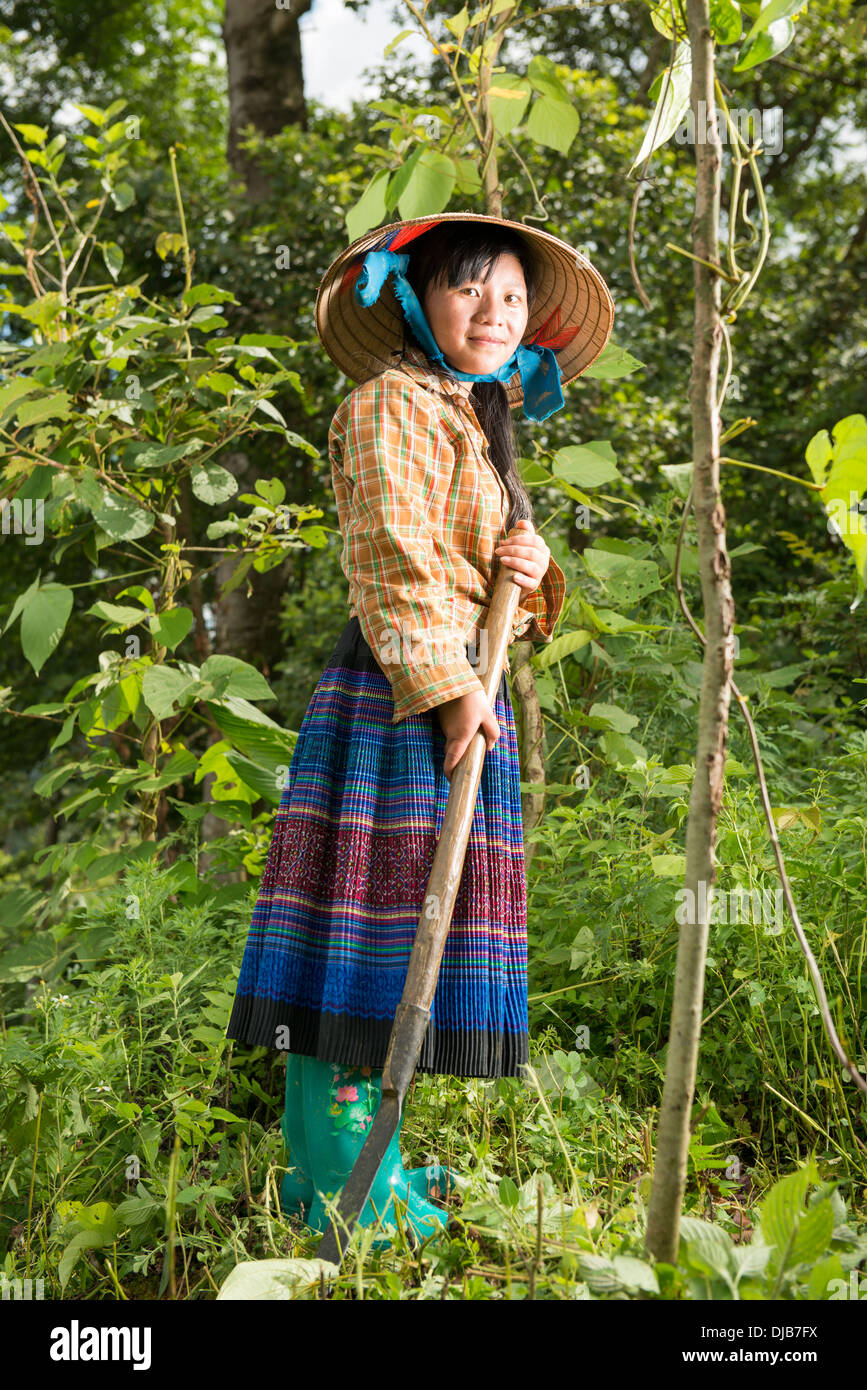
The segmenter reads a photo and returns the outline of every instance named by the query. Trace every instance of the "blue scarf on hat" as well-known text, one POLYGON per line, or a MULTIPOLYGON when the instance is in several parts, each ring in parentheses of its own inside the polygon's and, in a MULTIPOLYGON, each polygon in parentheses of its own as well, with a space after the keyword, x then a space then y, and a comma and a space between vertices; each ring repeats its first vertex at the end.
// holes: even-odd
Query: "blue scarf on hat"
POLYGON ((404 316, 430 359, 452 375, 463 381, 499 381, 506 384, 518 369, 520 373, 525 414, 532 420, 541 422, 564 406, 559 365, 552 349, 533 344, 527 346, 519 344, 512 356, 495 372, 485 374, 461 372, 447 363, 431 329, 416 295, 405 274, 409 264, 409 255, 385 250, 367 252, 354 289, 356 301, 366 308, 376 302, 386 278, 391 274, 393 289, 404 316))

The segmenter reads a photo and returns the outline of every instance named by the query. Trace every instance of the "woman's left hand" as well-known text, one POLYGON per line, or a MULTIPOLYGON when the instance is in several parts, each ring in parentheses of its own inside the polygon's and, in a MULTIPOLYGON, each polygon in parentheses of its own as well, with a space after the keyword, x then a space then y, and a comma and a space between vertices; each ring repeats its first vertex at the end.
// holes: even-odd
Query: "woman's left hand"
POLYGON ((535 592, 548 568, 550 559, 550 551, 544 540, 537 534, 530 520, 521 520, 516 523, 518 534, 499 543, 495 552, 502 562, 515 571, 514 578, 528 593, 535 592))

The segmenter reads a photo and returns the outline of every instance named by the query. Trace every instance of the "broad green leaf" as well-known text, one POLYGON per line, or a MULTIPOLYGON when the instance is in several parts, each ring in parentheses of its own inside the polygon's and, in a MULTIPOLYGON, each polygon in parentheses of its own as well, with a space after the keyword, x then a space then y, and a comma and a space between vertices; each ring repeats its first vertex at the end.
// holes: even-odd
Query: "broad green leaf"
POLYGON ((810 467, 814 482, 820 484, 824 483, 827 466, 833 458, 833 449, 829 432, 825 428, 813 436, 807 445, 806 454, 806 459, 810 467))
POLYGON ((182 297, 182 302, 192 308, 202 305, 221 304, 225 302, 238 303, 237 298, 231 290, 208 283, 202 282, 185 291, 182 297))
POLYGON ((564 154, 568 153, 578 131, 580 123, 578 113, 570 102, 558 99, 552 96, 545 95, 537 97, 533 104, 526 125, 527 135, 536 143, 556 150, 564 154))
POLYGON ((772 1247, 761 1245, 734 1247, 733 1256, 737 1272, 735 1281, 736 1285, 742 1278, 753 1278, 763 1273, 768 1263, 772 1253, 772 1247))
POLYGON ((113 280, 117 280, 119 274, 123 264, 124 255, 122 249, 115 242, 101 242, 99 244, 106 267, 113 280))
POLYGON ((583 488, 593 488, 617 480, 622 480, 614 461, 614 452, 608 440, 595 440, 583 445, 568 446, 557 451, 553 458, 552 473, 557 477, 583 488))
POLYGON ((580 1278, 587 1283, 589 1289, 595 1294, 602 1295, 618 1291, 621 1286, 612 1261, 605 1256, 582 1252, 576 1256, 580 1278))
POLYGON ((256 405, 256 410, 264 414, 279 423, 282 427, 286 428, 286 422, 283 416, 269 398, 261 398, 256 405))
POLYGON ((609 342, 593 364, 582 373, 582 377, 597 379, 616 379, 633 373, 645 364, 625 350, 609 342))
POLYGON ((551 472, 540 463, 534 460, 521 460, 521 474, 523 482, 529 486, 551 483, 551 472))
POLYGON ((154 642, 173 651, 188 634, 193 624, 193 614, 190 609, 183 607, 176 607, 151 616, 149 620, 150 629, 154 642))
POLYGON ((805 1203, 809 1187, 819 1181, 819 1173, 814 1159, 810 1158, 803 1166, 776 1182, 759 1206, 761 1231, 766 1242, 776 1248, 775 1263, 779 1264, 794 1241, 799 1227, 807 1213, 805 1203))
POLYGON ((655 877, 671 877, 682 878, 685 872, 685 855, 679 854, 665 854, 651 856, 651 868, 655 877))
POLYGON ((44 976, 46 972, 57 959, 57 944, 50 932, 38 932, 25 943, 12 948, 0 954, 0 983, 20 983, 36 977, 44 976))
POLYGON ((638 717, 629 713, 618 706, 604 703, 594 703, 589 710, 589 718, 601 721, 620 732, 627 733, 639 722, 638 717))
POLYGON ((323 1278, 328 1282, 340 1274, 339 1266, 317 1259, 288 1258, 245 1261, 236 1265, 220 1287, 216 1301, 242 1300, 249 1301, 302 1300, 306 1298, 316 1298, 323 1278))
POLYGON ((135 196, 133 186, 126 182, 121 182, 113 187, 111 191, 111 195, 114 206, 117 211, 124 211, 133 203, 135 196))
POLYGON ((751 69, 776 56, 787 48, 793 40, 795 32, 794 22, 787 18, 774 21, 768 28, 761 31, 745 41, 738 53, 737 60, 731 71, 742 72, 751 69))
POLYGON ((481 189, 481 182, 477 166, 474 160, 468 157, 457 157, 455 161, 457 172, 455 188, 455 195, 460 196, 475 197, 481 189))
POLYGON ((823 484, 821 497, 828 515, 828 528, 836 533, 852 554, 856 564, 857 596, 853 608, 857 606, 867 584, 867 517, 861 509, 861 500, 867 493, 867 419, 863 414, 846 416, 833 427, 833 438, 824 430, 813 436, 807 447, 806 458, 815 482, 823 484))
POLYGON ((769 0, 768 4, 763 4, 745 38, 749 40, 759 33, 766 30, 774 23, 791 16, 800 10, 805 8, 806 0, 769 0))
POLYGON ((61 1289, 61 1293, 65 1290, 75 1266, 85 1249, 90 1248, 98 1248, 108 1243, 99 1231, 88 1229, 77 1233, 63 1251, 58 1267, 61 1289))
POLYGON ((299 449, 314 458, 319 458, 322 452, 314 445, 302 437, 291 430, 286 430, 286 439, 289 444, 299 449))
POLYGON ((164 1202, 150 1194, 140 1181, 136 1189, 137 1195, 118 1204, 115 1213, 118 1220, 133 1227, 143 1226, 157 1218, 162 1222, 165 1210, 164 1202))
POLYGON ((201 306, 193 311, 186 321, 188 325, 193 325, 201 331, 208 332, 227 325, 228 320, 220 314, 218 305, 217 309, 206 306, 201 306))
POLYGON ((374 174, 358 201, 345 215, 345 223, 349 240, 354 241, 371 228, 380 224, 387 214, 386 199, 386 190, 392 173, 388 168, 374 174))
POLYGON ((278 506, 284 502, 286 493, 284 484, 278 478, 264 479, 260 478, 254 484, 255 490, 262 498, 276 506, 278 506))
POLYGON ((227 756, 231 751, 224 742, 211 745, 201 757, 195 778, 196 783, 213 774, 214 780, 208 787, 209 795, 216 801, 234 801, 245 802, 250 806, 258 797, 258 792, 252 791, 242 780, 229 761, 227 756))
POLYGON ((647 128, 639 151, 629 168, 629 174, 657 149, 667 142, 677 129, 690 106, 691 68, 691 48, 689 42, 680 42, 677 47, 673 63, 656 80, 650 90, 651 98, 655 95, 654 89, 658 83, 659 98, 647 128))
POLYGON ((236 345, 240 349, 257 347, 268 348, 292 348, 298 345, 296 340, 283 334, 266 333, 243 334, 236 345))
POLYGON ((734 1246, 728 1234, 717 1225, 697 1218, 681 1216, 679 1229, 680 1241, 686 1246, 690 1265, 709 1277, 722 1276, 728 1284, 735 1272, 734 1246))
POLYGON ((614 1255, 612 1261, 616 1275, 625 1288, 642 1290, 651 1293, 659 1293, 659 1287, 656 1273, 650 1264, 633 1256, 623 1255, 614 1255))
POLYGON ((243 389, 237 379, 227 373, 215 371, 205 373, 199 377, 196 383, 197 388, 210 390, 225 396, 243 389))
POLYGON ((511 1178, 506 1174, 500 1181, 498 1189, 499 1200, 509 1209, 515 1209, 519 1204, 520 1198, 519 1189, 511 1178))
POLYGON ((172 445, 165 445, 155 441, 136 441, 126 446, 123 453, 123 461, 125 469, 140 470, 155 468, 165 469, 175 462, 206 447, 206 442, 196 436, 182 444, 172 445))
POLYGON ((38 675, 46 660, 59 644, 73 606, 73 591, 62 584, 50 583, 30 591, 30 595, 21 615, 20 641, 25 657, 38 675))
POLYGON ((201 679, 212 683, 219 691, 220 695, 249 700, 272 700, 276 698, 266 680, 256 668, 237 658, 226 655, 213 655, 206 660, 201 669, 201 679))
POLYGON ((532 665, 538 669, 544 669, 562 660, 570 654, 583 648, 592 638, 592 632, 582 629, 577 629, 557 637, 533 654, 532 665))
POLYGON ((34 145, 40 147, 44 146, 47 136, 47 129, 32 124, 22 123, 14 123, 14 128, 22 134, 25 140, 34 145))
POLYGON ((654 28, 667 39, 671 39, 676 31, 678 40, 686 40, 688 36, 687 27, 685 23, 673 9, 671 0, 662 0, 651 9, 651 22, 654 28))
POLYGON ((458 14, 450 18, 444 18, 445 27, 460 41, 467 29, 469 24, 469 17, 466 4, 458 14))
MULTIPOLYGON (((741 9, 736 0, 710 0, 710 12, 711 30, 714 38, 722 45, 728 45, 738 41, 743 31, 743 22, 741 9)), ((803 0, 798 1, 803 4, 803 0)))
POLYGON ((530 99, 532 88, 526 79, 514 74, 504 73, 494 75, 488 94, 490 115, 497 134, 508 135, 523 119, 530 99))
POLYGON ((98 1231, 103 1237, 106 1242, 113 1241, 119 1228, 114 1211, 108 1202, 103 1201, 89 1206, 79 1206, 74 1214, 74 1218, 84 1229, 98 1231))
MULTIPOLYGON (((534 89, 543 96, 547 96, 557 101, 569 104, 570 100, 569 92, 557 74, 555 63, 549 58, 543 55, 536 55, 530 60, 527 70, 527 79, 534 89)), ((497 81, 499 77, 495 76, 493 80, 497 81)))
POLYGON ((41 389, 41 383, 37 380, 25 377, 17 377, 0 388, 0 415, 1 417, 7 408, 16 401, 41 389))
MULTIPOLYGON (((696 546, 685 544, 681 547, 680 564, 681 575, 695 575, 699 574, 698 550, 696 546)), ((676 558, 676 544, 662 543, 659 549, 668 562, 673 572, 676 558)))
POLYGON ((105 112, 100 109, 93 106, 79 103, 72 103, 75 109, 82 113, 89 121, 98 126, 102 126, 106 120, 105 112))
POLYGON ((252 761, 236 750, 228 750, 225 755, 227 762, 240 778, 246 787, 276 806, 280 803, 282 792, 281 779, 276 776, 274 770, 252 761))
POLYGON ((662 588, 657 565, 653 562, 608 552, 598 548, 589 548, 583 552, 583 559, 588 572, 600 581, 620 603, 633 604, 646 595, 662 588))
POLYGON ((401 219, 410 219, 428 214, 435 214, 443 210, 450 200, 456 179, 456 168, 452 158, 431 147, 423 147, 398 201, 401 219))
POLYGON ((142 682, 142 693, 145 703, 156 720, 163 720, 171 714, 176 703, 183 703, 199 683, 175 668, 164 665, 148 667, 144 674, 142 682))
POLYGON ((17 409, 17 418, 20 425, 32 425, 47 419, 65 419, 70 415, 71 399, 69 393, 64 390, 50 395, 24 401, 17 409))
POLYGON ((686 498, 689 492, 693 471, 693 462, 660 466, 660 471, 679 496, 686 498))
POLYGON ((130 498, 103 491, 100 500, 96 505, 90 505, 90 509, 96 524, 114 540, 129 540, 138 539, 148 534, 152 530, 154 523, 153 515, 134 503, 130 498))
POLYGON ((260 765, 288 768, 297 740, 297 733, 284 729, 257 707, 244 700, 233 697, 225 697, 221 702, 208 702, 207 707, 218 727, 235 748, 260 765))
POLYGON ((390 214, 394 212, 401 197, 424 150, 424 146, 419 145, 413 152, 390 177, 384 192, 384 197, 386 212, 390 214))
POLYGON ((592 612, 594 620, 603 632, 619 633, 629 631, 658 631, 663 630, 663 625, 642 623, 634 621, 615 611, 607 608, 593 608, 592 612))
POLYGON ((607 760, 617 766, 631 767, 639 760, 646 762, 647 758, 647 752, 644 746, 630 736, 620 733, 616 730, 610 730, 600 737, 600 746, 607 760))
POLYGON ((233 475, 219 464, 209 461, 203 464, 194 465, 190 475, 192 490, 199 500, 209 505, 217 505, 227 500, 237 492, 238 484, 233 475))
POLYGON ((413 36, 417 32, 413 29, 404 29, 397 34, 388 44, 383 51, 383 56, 389 56, 405 38, 413 36))
POLYGON ((98 617, 123 631, 143 621, 148 615, 146 609, 117 604, 104 600, 98 600, 86 610, 86 614, 98 617))
MULTIPOLYGON (((829 1287, 833 1281, 839 1281, 845 1285, 846 1280, 839 1254, 835 1253, 820 1261, 810 1270, 806 1297, 811 1301, 822 1301, 829 1299, 829 1287)), ((839 1284, 834 1286, 839 1288, 839 1284)))

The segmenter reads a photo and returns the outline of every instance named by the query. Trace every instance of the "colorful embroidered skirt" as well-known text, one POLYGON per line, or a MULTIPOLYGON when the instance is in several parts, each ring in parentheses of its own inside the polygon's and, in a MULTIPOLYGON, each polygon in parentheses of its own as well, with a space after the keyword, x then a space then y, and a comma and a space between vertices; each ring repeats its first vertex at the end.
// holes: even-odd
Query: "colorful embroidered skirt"
MULTIPOLYGON (((281 800, 243 958, 227 1036, 251 1045, 263 1045, 348 1065, 382 1067, 402 990, 450 786, 443 772, 445 737, 434 710, 411 716, 394 725, 392 691, 353 616, 343 630, 304 716, 281 800)), ((502 735, 485 758, 467 853, 418 1070, 467 1077, 517 1075, 528 1058, 526 890, 516 730, 505 672, 493 705, 502 735)))

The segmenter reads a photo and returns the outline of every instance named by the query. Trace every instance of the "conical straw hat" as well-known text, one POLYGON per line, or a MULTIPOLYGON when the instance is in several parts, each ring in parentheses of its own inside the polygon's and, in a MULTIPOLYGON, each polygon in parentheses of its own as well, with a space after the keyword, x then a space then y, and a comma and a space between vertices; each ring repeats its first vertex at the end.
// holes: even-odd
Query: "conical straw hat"
MULTIPOLYGON (((353 290, 365 255, 372 250, 403 251, 414 239, 441 222, 456 221, 489 223, 512 229, 528 242, 537 268, 537 293, 522 343, 528 347, 534 341, 555 351, 563 387, 586 371, 602 353, 612 331, 615 305, 604 279, 591 262, 564 241, 544 231, 506 219, 471 213, 442 213, 436 216, 404 220, 367 231, 334 260, 321 280, 315 307, 316 330, 329 357, 350 380, 360 383, 394 365, 403 352, 406 322, 387 278, 376 302, 366 308, 357 302, 353 290)), ((523 400, 520 376, 517 370, 506 386, 510 407, 516 408, 523 400)))

